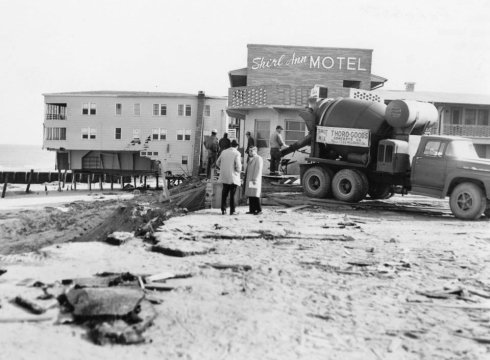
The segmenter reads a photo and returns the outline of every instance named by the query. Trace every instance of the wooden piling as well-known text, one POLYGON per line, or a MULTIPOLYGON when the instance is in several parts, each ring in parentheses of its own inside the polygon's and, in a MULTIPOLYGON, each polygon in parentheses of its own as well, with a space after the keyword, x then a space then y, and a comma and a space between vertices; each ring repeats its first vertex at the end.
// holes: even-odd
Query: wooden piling
POLYGON ((133 179, 134 185, 135 190, 137 186, 137 176, 134 176, 133 179))
POLYGON ((58 190, 56 191, 60 192, 62 191, 61 186, 61 169, 58 169, 58 190))
POLYGON ((30 171, 29 177, 28 175, 28 180, 26 189, 26 193, 29 193, 30 191, 30 186, 33 179, 33 175, 34 171, 32 168, 30 171))
POLYGON ((156 178, 156 185, 155 189, 158 189, 159 185, 159 177, 157 173, 156 178))
POLYGON ((114 176, 112 175, 110 175, 111 186, 111 190, 113 190, 114 184, 114 176))
POLYGON ((6 191, 9 178, 9 175, 7 174, 6 173, 5 180, 3 188, 1 197, 4 198, 5 196, 6 191))
POLYGON ((146 190, 147 182, 147 176, 144 176, 144 187, 146 190))
POLYGON ((89 190, 90 191, 91 191, 92 185, 92 177, 90 173, 87 177, 88 184, 89 190))
POLYGON ((120 176, 120 179, 121 189, 125 188, 124 187, 124 176, 120 176))
POLYGON ((103 178, 102 173, 99 177, 99 186, 101 191, 103 191, 103 178))

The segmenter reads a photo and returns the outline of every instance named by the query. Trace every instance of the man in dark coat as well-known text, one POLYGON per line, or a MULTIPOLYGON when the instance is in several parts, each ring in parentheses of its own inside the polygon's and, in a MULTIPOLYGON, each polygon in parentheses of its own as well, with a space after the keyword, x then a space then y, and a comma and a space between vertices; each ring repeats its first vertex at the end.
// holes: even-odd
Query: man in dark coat
POLYGON ((210 179, 211 178, 211 174, 212 168, 214 168, 218 156, 219 146, 217 136, 217 130, 213 129, 210 137, 206 139, 205 143, 205 147, 208 153, 207 160, 207 172, 206 170, 207 178, 210 179))
POLYGON ((252 147, 255 147, 255 143, 254 139, 249 131, 246 132, 247 142, 247 147, 245 151, 245 153, 247 156, 247 163, 249 162, 250 158, 249 152, 252 147))
POLYGON ((228 133, 225 132, 223 136, 224 137, 219 140, 219 153, 220 155, 222 151, 228 149, 231 145, 230 139, 228 137, 228 133))

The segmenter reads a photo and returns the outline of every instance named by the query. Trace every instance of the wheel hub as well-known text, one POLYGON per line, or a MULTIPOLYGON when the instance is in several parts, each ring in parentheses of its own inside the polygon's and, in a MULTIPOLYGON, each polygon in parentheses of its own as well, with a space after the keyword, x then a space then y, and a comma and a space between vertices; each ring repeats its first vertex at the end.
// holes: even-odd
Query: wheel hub
POLYGON ((465 192, 459 194, 457 200, 457 204, 460 209, 464 211, 466 211, 472 208, 473 202, 472 196, 469 194, 465 192))

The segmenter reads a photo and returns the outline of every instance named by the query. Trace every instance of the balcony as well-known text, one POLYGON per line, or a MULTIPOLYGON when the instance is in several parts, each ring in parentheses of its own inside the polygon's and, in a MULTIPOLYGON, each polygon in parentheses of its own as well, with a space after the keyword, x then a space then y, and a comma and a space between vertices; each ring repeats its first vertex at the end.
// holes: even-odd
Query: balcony
POLYGON ((307 106, 307 100, 310 93, 311 87, 307 86, 292 87, 287 85, 263 85, 261 86, 249 86, 229 88, 228 99, 228 104, 229 108, 240 109, 247 109, 273 106, 302 107, 307 106))
POLYGON ((46 114, 45 116, 45 120, 66 120, 67 118, 65 114, 46 114))
POLYGON ((442 133, 443 135, 460 136, 474 138, 490 138, 490 125, 452 125, 444 124, 442 133))

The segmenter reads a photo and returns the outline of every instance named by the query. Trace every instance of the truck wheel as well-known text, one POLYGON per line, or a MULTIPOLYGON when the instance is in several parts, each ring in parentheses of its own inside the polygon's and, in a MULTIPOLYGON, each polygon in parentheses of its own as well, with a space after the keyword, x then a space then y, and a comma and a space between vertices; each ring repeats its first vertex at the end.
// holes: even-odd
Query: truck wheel
POLYGON ((467 182, 457 185, 450 195, 450 207, 452 212, 457 218, 469 220, 474 220, 480 217, 484 211, 486 206, 486 200, 480 187, 472 183, 467 182))
POLYGON ((359 173, 354 170, 348 169, 343 169, 336 173, 332 181, 332 191, 334 196, 337 200, 349 202, 358 202, 362 199, 365 194, 363 180, 359 173))
POLYGON ((353 170, 361 177, 362 185, 362 196, 360 200, 359 201, 365 198, 368 192, 369 188, 369 181, 365 173, 359 170, 353 170))
POLYGON ((305 171, 302 181, 304 190, 307 196, 317 198, 324 198, 329 194, 331 186, 331 176, 329 172, 325 169, 318 166, 314 166, 305 171))
POLYGON ((371 199, 387 199, 394 195, 392 189, 390 185, 382 184, 375 184, 371 183, 369 189, 368 193, 371 199))

